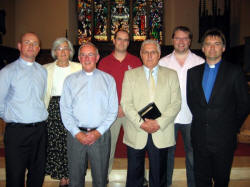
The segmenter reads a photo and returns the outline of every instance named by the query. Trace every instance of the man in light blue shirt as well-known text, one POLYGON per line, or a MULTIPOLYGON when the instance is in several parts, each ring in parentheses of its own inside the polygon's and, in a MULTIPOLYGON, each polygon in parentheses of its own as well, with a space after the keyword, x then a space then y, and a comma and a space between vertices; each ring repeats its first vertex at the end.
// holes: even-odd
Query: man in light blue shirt
POLYGON ((36 34, 32 33, 25 33, 18 44, 18 48, 20 52, 20 58, 8 65, 0 71, 0 116, 6 123, 5 137, 4 141, 5 145, 6 169, 6 187, 24 187, 24 182, 25 170, 28 169, 27 182, 26 186, 30 187, 34 186, 38 187, 42 187, 44 176, 44 172, 46 152, 46 128, 44 122, 47 118, 48 114, 43 100, 45 95, 47 78, 47 72, 42 66, 34 61, 40 49, 40 42, 36 34))
POLYGON ((110 132, 109 128, 116 118, 118 110, 118 101, 115 81, 110 75, 95 68, 99 58, 98 49, 91 43, 85 43, 80 48, 78 54, 79 61, 82 65, 83 70, 75 73, 69 76, 65 79, 62 95, 60 101, 60 107, 62 120, 66 129, 70 132, 68 135, 67 141, 69 165, 69 173, 70 187, 75 187, 84 186, 84 179, 87 166, 86 160, 90 160, 93 182, 93 187, 105 187, 107 184, 108 164, 110 151, 110 132))

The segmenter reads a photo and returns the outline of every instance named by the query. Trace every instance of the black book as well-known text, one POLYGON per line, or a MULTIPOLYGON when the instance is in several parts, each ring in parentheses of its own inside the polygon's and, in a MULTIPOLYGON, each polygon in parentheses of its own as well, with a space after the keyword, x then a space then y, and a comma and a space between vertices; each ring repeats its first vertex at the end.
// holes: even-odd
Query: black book
POLYGON ((161 113, 158 108, 154 102, 153 102, 151 103, 150 103, 138 112, 138 113, 143 120, 145 121, 145 118, 150 119, 156 119, 161 116, 161 113))

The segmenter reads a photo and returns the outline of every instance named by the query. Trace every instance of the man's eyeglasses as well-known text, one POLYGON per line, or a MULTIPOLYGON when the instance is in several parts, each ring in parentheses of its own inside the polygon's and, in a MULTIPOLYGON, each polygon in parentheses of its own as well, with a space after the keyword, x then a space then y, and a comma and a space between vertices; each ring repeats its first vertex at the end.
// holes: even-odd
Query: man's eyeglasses
POLYGON ((59 47, 55 49, 58 51, 69 51, 71 49, 68 47, 59 47))
POLYGON ((78 56, 82 57, 89 57, 90 58, 96 56, 96 54, 92 53, 84 54, 86 53, 79 53, 81 54, 78 56))
POLYGON ((124 39, 117 37, 116 40, 119 41, 129 42, 129 39, 124 39))
POLYGON ((39 43, 34 41, 35 42, 27 40, 23 42, 25 45, 33 45, 31 46, 35 47, 39 46, 39 43))
POLYGON ((148 55, 153 56, 157 55, 158 53, 158 51, 142 51, 142 54, 148 56, 148 55))
POLYGON ((174 40, 179 41, 186 41, 191 40, 187 37, 183 38, 175 37, 174 36, 174 40))

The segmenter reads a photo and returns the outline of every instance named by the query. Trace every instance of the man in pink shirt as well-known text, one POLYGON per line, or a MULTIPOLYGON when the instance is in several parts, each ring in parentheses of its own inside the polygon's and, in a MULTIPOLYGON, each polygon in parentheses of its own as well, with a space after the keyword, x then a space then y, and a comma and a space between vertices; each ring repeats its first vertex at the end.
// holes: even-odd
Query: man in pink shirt
POLYGON ((139 58, 128 53, 127 50, 129 43, 129 35, 127 31, 123 30, 120 30, 115 33, 113 41, 114 47, 115 48, 113 52, 109 55, 105 57, 99 62, 98 69, 99 69, 113 76, 116 82, 117 91, 119 104, 118 113, 117 119, 116 120, 112 125, 110 129, 111 131, 111 147, 108 173, 110 174, 112 168, 117 141, 119 134, 121 126, 121 124, 124 124, 124 120, 126 120, 124 114, 120 105, 121 94, 122 88, 122 84, 124 76, 125 71, 141 66, 142 64, 139 58))
MULTIPOLYGON (((187 181, 188 187, 195 187, 195 182, 193 170, 193 151, 191 143, 190 131, 191 127, 192 115, 189 108, 187 104, 186 95, 186 87, 187 73, 188 69, 201 64, 205 62, 203 61, 205 60, 191 52, 189 48, 191 43, 192 38, 192 34, 189 28, 184 26, 179 26, 174 29, 172 36, 172 39, 174 50, 172 53, 164 57, 159 61, 159 65, 167 67, 176 71, 178 75, 181 90, 182 102, 181 109, 177 116, 175 120, 175 137, 176 141, 179 130, 181 132, 184 143, 184 145, 186 156, 186 167, 187 181)), ((174 157, 176 145, 168 149, 167 168, 167 185, 168 187, 172 185, 172 178, 174 166, 174 157)))

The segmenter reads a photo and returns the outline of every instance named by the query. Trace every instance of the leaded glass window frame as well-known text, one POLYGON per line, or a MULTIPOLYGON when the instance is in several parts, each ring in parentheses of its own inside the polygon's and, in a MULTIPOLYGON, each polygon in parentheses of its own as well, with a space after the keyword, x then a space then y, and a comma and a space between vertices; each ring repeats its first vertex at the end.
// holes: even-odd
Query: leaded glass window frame
POLYGON ((84 42, 88 41, 97 42, 111 42, 113 38, 114 34, 117 30, 122 29, 127 30, 130 34, 130 40, 135 42, 139 42, 149 38, 158 40, 161 44, 163 42, 164 34, 163 20, 164 10, 164 0, 77 0, 78 28, 78 44, 80 45, 84 42))

